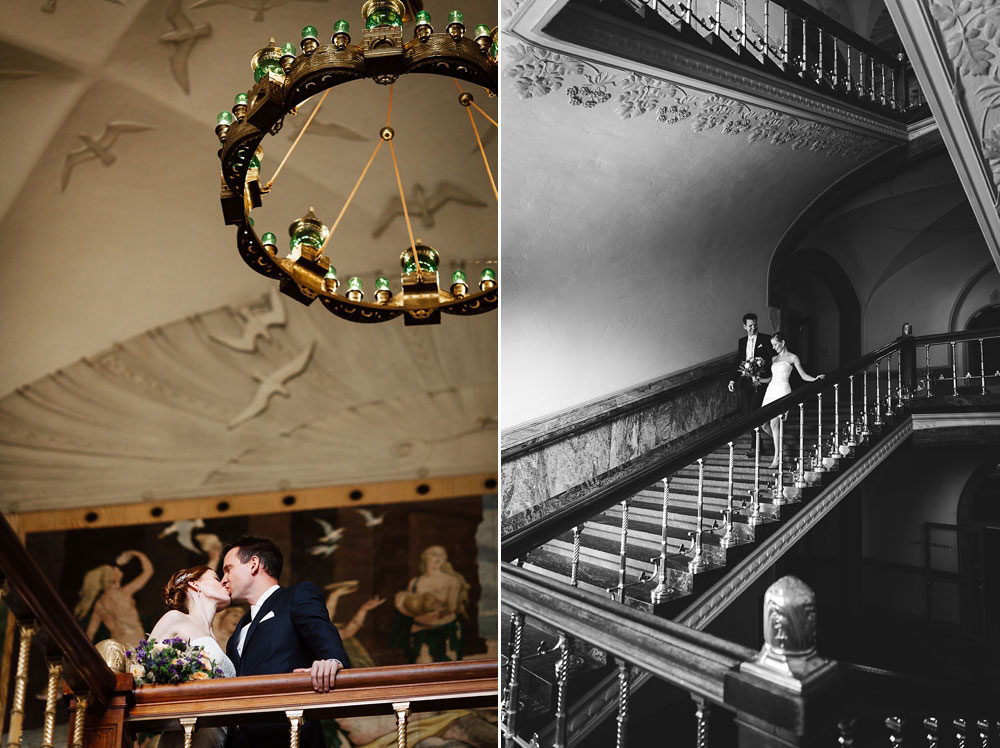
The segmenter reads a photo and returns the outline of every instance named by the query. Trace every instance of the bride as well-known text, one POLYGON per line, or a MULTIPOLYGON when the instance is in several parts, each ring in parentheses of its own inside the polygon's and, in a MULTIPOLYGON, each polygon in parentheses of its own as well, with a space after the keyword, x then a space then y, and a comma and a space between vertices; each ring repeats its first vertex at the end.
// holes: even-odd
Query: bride
MULTIPOLYGON (((775 332, 771 338, 771 343, 775 353, 771 365, 771 377, 761 381, 767 381, 768 385, 762 403, 762 407, 791 393, 789 378, 793 367, 806 383, 826 378, 821 374, 814 377, 806 373, 801 364, 798 356, 787 349, 785 336, 780 332, 775 332)), ((778 468, 778 438, 781 416, 777 416, 763 426, 763 430, 771 436, 775 451, 774 458, 769 467, 778 468)))
MULTIPOLYGON (((224 588, 215 571, 204 565, 200 565, 175 572, 164 588, 163 597, 168 610, 159 620, 149 635, 159 641, 178 637, 189 641, 192 646, 201 646, 226 677, 236 677, 235 667, 217 642, 212 631, 212 625, 216 612, 229 606, 231 600, 228 591, 224 588)), ((222 748, 225 739, 226 727, 199 728, 194 735, 193 748, 222 748)), ((169 732, 162 735, 157 748, 173 748, 183 746, 183 733, 169 732)))

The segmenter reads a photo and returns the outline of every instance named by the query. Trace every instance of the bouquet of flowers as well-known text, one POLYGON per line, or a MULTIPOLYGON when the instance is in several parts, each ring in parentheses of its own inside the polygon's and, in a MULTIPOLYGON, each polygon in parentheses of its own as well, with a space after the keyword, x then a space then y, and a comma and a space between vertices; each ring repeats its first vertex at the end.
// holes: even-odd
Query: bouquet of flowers
POLYGON ((750 378, 754 385, 760 384, 764 361, 762 357, 755 357, 755 358, 741 361, 738 366, 738 374, 742 377, 750 378))
POLYGON ((202 646, 193 646, 181 637, 159 641, 155 639, 141 640, 135 649, 125 651, 131 662, 130 669, 136 687, 146 684, 172 684, 223 677, 223 673, 202 646))

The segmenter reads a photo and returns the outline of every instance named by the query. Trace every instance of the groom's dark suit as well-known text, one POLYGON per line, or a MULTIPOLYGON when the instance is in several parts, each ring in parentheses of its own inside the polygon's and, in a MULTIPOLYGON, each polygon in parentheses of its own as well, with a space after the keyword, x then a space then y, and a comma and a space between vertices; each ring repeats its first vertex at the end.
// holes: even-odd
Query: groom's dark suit
MULTIPOLYGON (((236 667, 237 676, 289 673, 298 668, 309 668, 315 660, 338 659, 346 669, 350 663, 338 631, 331 621, 319 589, 312 582, 304 582, 287 589, 278 587, 265 601, 251 624, 249 612, 241 619, 227 645, 227 654, 236 667), (237 650, 242 630, 249 625, 241 656, 237 650)), ((230 731, 226 743, 227 748, 286 748, 289 741, 289 722, 258 724, 251 723, 230 731)), ((320 721, 305 721, 299 744, 304 748, 321 748, 325 746, 320 721)))
MULTIPOLYGON (((752 381, 748 378, 734 374, 735 387, 739 406, 742 413, 747 414, 761 407, 765 390, 764 386, 754 387, 752 381)), ((754 357, 761 357, 763 361, 761 376, 766 378, 770 376, 770 366, 774 353, 771 343, 771 335, 758 331, 754 347, 754 357)), ((747 358, 746 352, 748 336, 744 336, 739 339, 737 346, 737 353, 734 366, 739 366, 739 363, 747 358)))

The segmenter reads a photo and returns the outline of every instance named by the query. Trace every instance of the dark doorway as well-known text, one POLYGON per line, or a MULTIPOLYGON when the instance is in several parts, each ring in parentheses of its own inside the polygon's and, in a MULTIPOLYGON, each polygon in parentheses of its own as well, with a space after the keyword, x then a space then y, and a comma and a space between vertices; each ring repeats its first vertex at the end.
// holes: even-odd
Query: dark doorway
MULTIPOLYGON (((967 357, 967 371, 974 377, 980 376, 984 367, 987 376, 991 376, 1000 371, 1000 339, 993 339, 983 341, 982 357, 976 345, 970 345, 967 357)), ((979 310, 973 314, 966 326, 966 330, 970 331, 1000 327, 1000 303, 979 310)))

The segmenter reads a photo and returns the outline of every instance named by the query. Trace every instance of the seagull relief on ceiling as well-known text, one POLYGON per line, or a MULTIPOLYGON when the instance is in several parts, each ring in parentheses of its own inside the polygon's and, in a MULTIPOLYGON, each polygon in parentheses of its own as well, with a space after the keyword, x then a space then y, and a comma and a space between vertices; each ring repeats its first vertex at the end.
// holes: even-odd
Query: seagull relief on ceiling
POLYGON ((274 326, 284 326, 286 322, 285 310, 277 286, 272 286, 268 294, 269 306, 268 310, 264 312, 255 312, 252 305, 245 305, 236 310, 236 314, 244 321, 244 327, 239 336, 226 336, 209 333, 209 338, 236 351, 247 352, 257 352, 257 339, 262 338, 270 343, 271 339, 268 328, 274 326))
POLYGON ((257 390, 249 404, 228 424, 227 428, 231 429, 262 414, 268 407, 272 395, 279 394, 290 398, 290 393, 284 385, 290 380, 303 372, 310 361, 316 344, 314 340, 289 362, 265 376, 257 372, 252 373, 253 378, 260 383, 257 390))
MULTIPOLYGON (((420 216, 427 229, 435 225, 434 214, 446 204, 453 201, 465 205, 476 207, 486 207, 486 203, 461 186, 449 181, 440 181, 429 195, 421 184, 414 185, 412 192, 407 198, 409 216, 420 216)), ((388 200, 385 210, 375 223, 374 238, 378 238, 393 222, 396 218, 403 216, 402 203, 394 196, 388 200)))
POLYGON ((191 520, 179 520, 175 521, 160 532, 157 537, 161 539, 176 533, 178 543, 185 548, 199 555, 204 555, 203 551, 195 546, 192 537, 194 530, 205 527, 203 519, 199 518, 191 520))
MULTIPOLYGON (((226 4, 232 5, 254 11, 254 21, 259 22, 264 20, 264 11, 285 5, 294 0, 200 0, 192 4, 188 7, 193 8, 226 4)), ((322 3, 328 0, 300 0, 306 2, 317 2, 322 3)))
POLYGON ((311 555, 328 557, 337 549, 339 541, 343 538, 345 528, 335 528, 327 521, 317 517, 311 518, 318 523, 322 529, 323 534, 318 540, 318 544, 311 547, 308 551, 311 555))
POLYGON ((185 93, 190 93, 188 69, 188 61, 192 48, 198 39, 210 36, 212 29, 210 23, 202 23, 197 25, 187 16, 180 0, 172 0, 166 11, 166 17, 175 30, 164 34, 160 38, 160 42, 171 43, 175 45, 171 57, 171 68, 175 78, 185 93))
POLYGON ((116 156, 109 151, 120 135, 127 132, 138 132, 153 129, 152 126, 126 121, 113 121, 108 124, 101 135, 96 139, 92 136, 81 133, 77 135, 85 144, 82 148, 71 151, 67 154, 62 171, 61 184, 61 192, 65 191, 74 168, 81 163, 93 160, 100 160, 103 165, 107 167, 115 162, 116 156))

